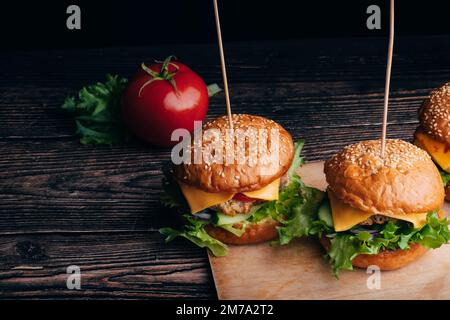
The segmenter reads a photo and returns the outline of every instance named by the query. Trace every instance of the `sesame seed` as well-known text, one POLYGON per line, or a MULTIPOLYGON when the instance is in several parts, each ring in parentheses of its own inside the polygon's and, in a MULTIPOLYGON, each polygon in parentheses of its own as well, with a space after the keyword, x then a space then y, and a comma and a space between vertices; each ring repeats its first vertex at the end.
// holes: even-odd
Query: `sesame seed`
POLYGON ((329 163, 333 166, 339 167, 342 165, 348 166, 349 164, 360 168, 364 170, 371 169, 373 174, 384 168, 391 168, 403 170, 413 167, 418 162, 431 160, 430 156, 423 150, 405 141, 396 139, 387 139, 384 158, 381 158, 381 140, 375 140, 363 141, 346 147, 339 153, 333 156, 329 163))

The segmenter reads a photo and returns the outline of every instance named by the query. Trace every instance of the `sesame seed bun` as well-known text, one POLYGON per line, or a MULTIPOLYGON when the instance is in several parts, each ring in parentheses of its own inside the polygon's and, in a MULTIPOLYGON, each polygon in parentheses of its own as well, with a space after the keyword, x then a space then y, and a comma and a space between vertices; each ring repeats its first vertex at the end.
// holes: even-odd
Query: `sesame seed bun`
MULTIPOLYGON (((425 254, 429 250, 419 244, 415 243, 414 244, 410 244, 410 248, 405 250, 397 249, 399 250, 386 250, 374 255, 365 254, 361 254, 355 257, 352 261, 352 265, 356 267, 363 268, 367 268, 373 265, 378 266, 382 270, 388 271, 389 270, 395 270, 401 268, 414 261, 415 261, 425 254)), ((326 237, 321 237, 320 242, 324 248, 328 251, 331 246, 330 239, 326 237)))
POLYGON ((355 208, 375 214, 407 214, 427 212, 440 209, 444 199, 444 191, 441 178, 438 170, 427 153, 423 150, 405 141, 387 139, 384 159, 380 157, 381 141, 377 140, 364 141, 348 146, 325 163, 324 172, 331 191, 343 202, 355 208))
POLYGON ((269 241, 278 238, 278 232, 276 228, 279 224, 278 222, 270 218, 268 218, 258 223, 249 223, 246 227, 245 232, 239 237, 219 227, 208 225, 205 228, 209 235, 218 240, 226 244, 237 245, 253 244, 258 243, 269 241))
POLYGON ((423 103, 419 113, 420 124, 424 132, 430 135, 432 138, 450 145, 450 83, 447 83, 439 88, 432 91, 430 95, 423 103))
MULTIPOLYGON (((245 155, 248 157, 250 149, 248 143, 258 141, 258 136, 253 135, 251 130, 269 129, 279 129, 279 141, 278 164, 271 161, 264 163, 262 159, 270 154, 269 153, 261 154, 259 147, 255 159, 259 160, 255 164, 248 161, 241 163, 237 161, 230 163, 219 163, 205 159, 199 164, 195 164, 192 160, 190 164, 183 164, 174 166, 174 174, 176 179, 180 182, 212 193, 221 192, 241 192, 252 191, 260 189, 272 182, 286 173, 292 163, 294 154, 294 144, 291 136, 284 128, 274 121, 258 116, 243 114, 233 114, 233 124, 235 132, 238 130, 249 133, 249 137, 245 142, 245 155)), ((226 130, 229 129, 228 117, 223 116, 205 124, 202 129, 204 134, 207 129, 215 129, 221 133, 220 138, 224 140, 225 145, 226 130)), ((269 130, 268 134, 265 138, 267 143, 267 149, 271 150, 271 135, 269 130)), ((202 149, 211 144, 205 137, 202 141, 202 149)), ((234 146, 235 150, 243 151, 237 147, 237 142, 235 141, 234 146)), ((192 143, 191 150, 194 150, 194 143, 192 143)), ((191 152, 193 160, 195 152, 191 152)))

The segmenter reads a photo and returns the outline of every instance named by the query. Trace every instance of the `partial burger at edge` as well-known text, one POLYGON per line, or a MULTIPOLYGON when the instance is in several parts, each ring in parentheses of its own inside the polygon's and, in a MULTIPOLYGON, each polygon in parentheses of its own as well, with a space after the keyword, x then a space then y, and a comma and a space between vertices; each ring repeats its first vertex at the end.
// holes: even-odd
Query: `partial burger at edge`
POLYGON ((446 199, 450 201, 450 111, 450 83, 447 83, 439 88, 432 91, 429 97, 425 99, 419 112, 419 118, 420 124, 414 135, 414 143, 429 153, 433 160, 439 168, 446 192, 446 199))
POLYGON ((441 179, 437 169, 426 152, 411 144, 401 140, 393 140, 387 139, 384 159, 380 156, 381 140, 364 141, 348 146, 325 163, 324 171, 329 185, 328 191, 329 206, 319 209, 319 218, 325 216, 324 211, 331 211, 331 219, 322 220, 333 222, 319 232, 320 243, 325 247, 336 274, 342 269, 352 269, 352 266, 366 268, 371 265, 376 265, 382 270, 391 270, 400 268, 419 258, 430 248, 436 248, 447 242, 450 235, 447 220, 440 220, 444 196, 441 179))

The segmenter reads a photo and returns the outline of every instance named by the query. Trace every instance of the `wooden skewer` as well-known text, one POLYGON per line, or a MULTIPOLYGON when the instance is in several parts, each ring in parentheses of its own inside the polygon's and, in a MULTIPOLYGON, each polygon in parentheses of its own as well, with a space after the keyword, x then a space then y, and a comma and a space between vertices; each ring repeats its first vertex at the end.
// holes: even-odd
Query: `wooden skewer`
POLYGON ((390 0, 390 24, 389 41, 387 63, 386 76, 385 83, 384 106, 383 120, 382 129, 381 152, 381 158, 384 158, 386 141, 387 126, 388 116, 388 105, 389 99, 390 85, 392 62, 393 55, 394 37, 394 16, 395 18, 394 11, 394 0, 390 0))
POLYGON ((221 67, 223 79, 224 90, 226 102, 226 105, 228 117, 230 129, 233 130, 233 125, 231 107, 230 99, 229 94, 227 77, 225 60, 222 40, 220 23, 218 7, 217 0, 213 0, 214 6, 215 18, 218 41, 221 63, 221 67))

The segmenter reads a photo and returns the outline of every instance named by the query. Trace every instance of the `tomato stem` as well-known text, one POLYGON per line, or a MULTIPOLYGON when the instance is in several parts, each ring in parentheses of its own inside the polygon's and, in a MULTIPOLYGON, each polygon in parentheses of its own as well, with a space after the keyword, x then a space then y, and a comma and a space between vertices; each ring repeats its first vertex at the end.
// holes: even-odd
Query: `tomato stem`
POLYGON ((176 59, 176 56, 170 55, 163 61, 155 61, 162 64, 159 73, 153 70, 148 67, 143 63, 141 63, 141 68, 152 78, 145 82, 142 86, 139 91, 139 98, 142 92, 145 87, 154 81, 160 80, 164 80, 169 82, 172 86, 177 96, 181 95, 180 94, 177 88, 176 83, 174 77, 179 70, 179 66, 171 61, 172 59, 176 59), (173 66, 176 70, 172 72, 169 72, 169 66, 173 66))

